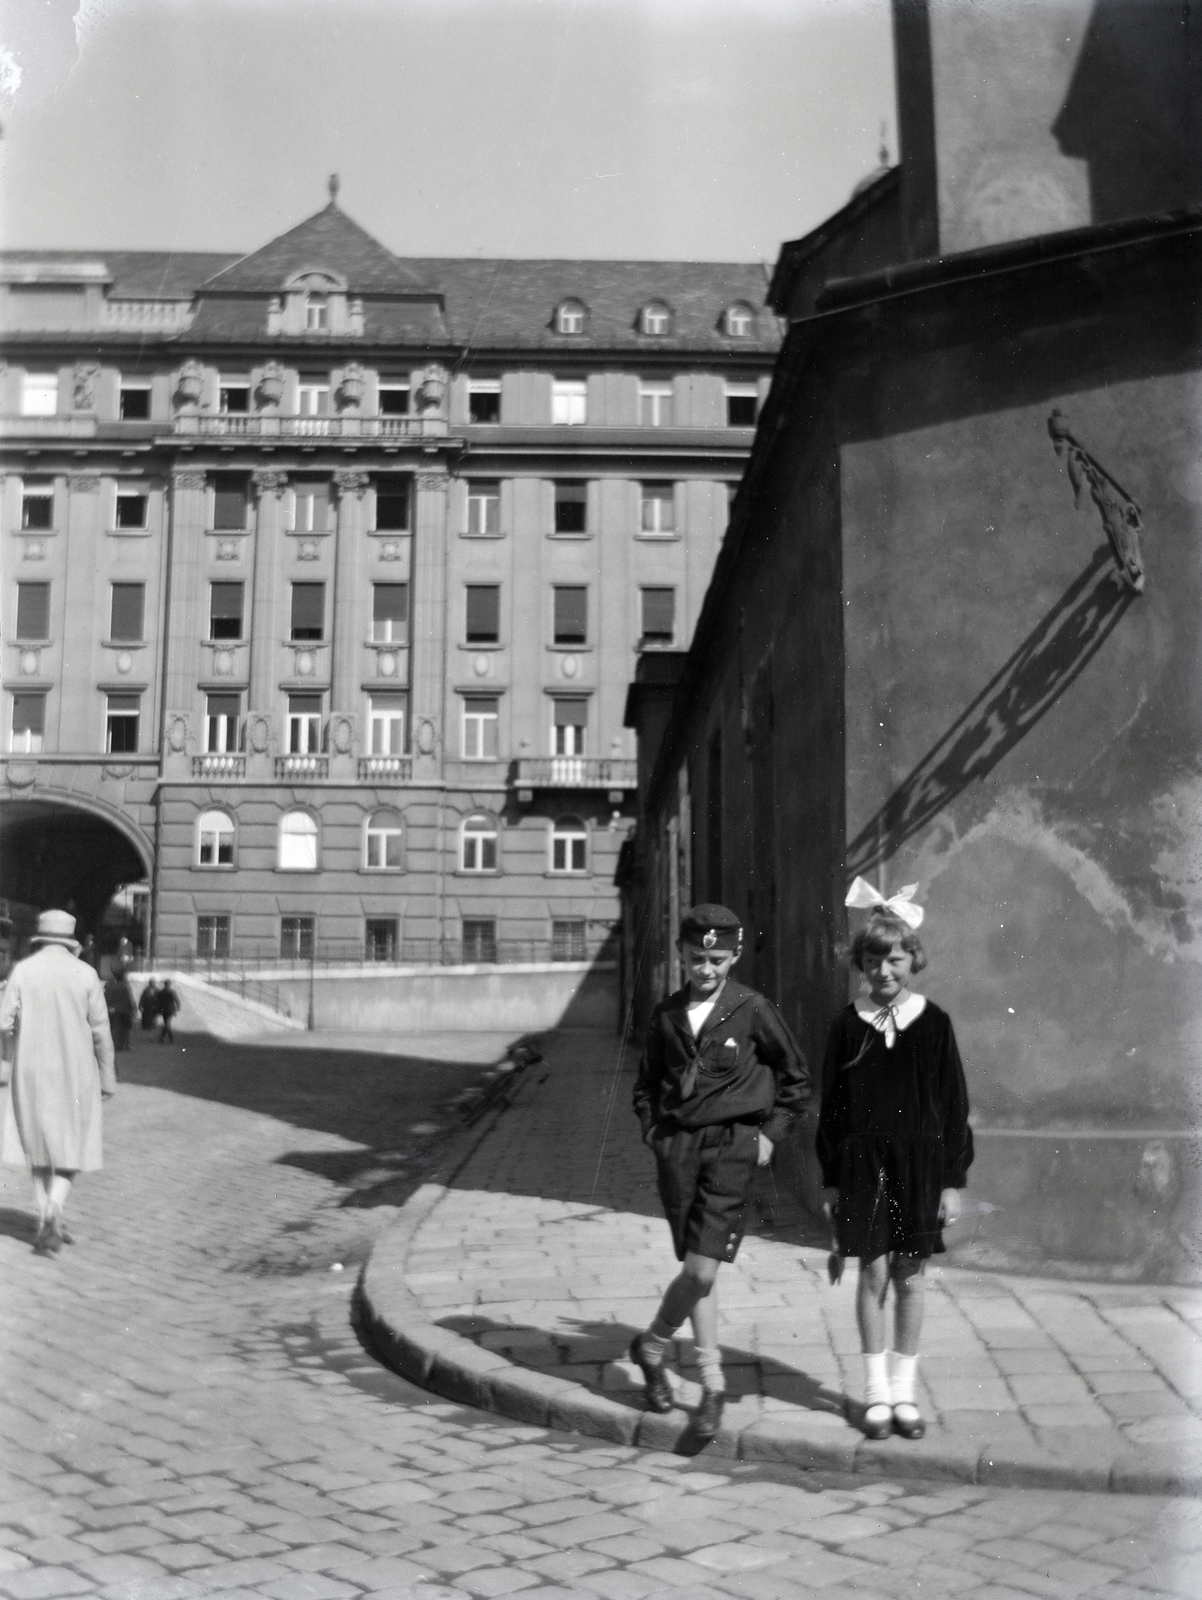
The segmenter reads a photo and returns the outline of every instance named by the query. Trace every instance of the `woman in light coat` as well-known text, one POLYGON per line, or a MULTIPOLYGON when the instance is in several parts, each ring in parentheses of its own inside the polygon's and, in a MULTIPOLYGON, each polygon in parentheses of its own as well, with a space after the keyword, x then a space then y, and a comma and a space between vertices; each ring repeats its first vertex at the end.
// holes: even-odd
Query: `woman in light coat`
POLYGON ((54 1255, 69 1238, 62 1216, 76 1173, 102 1167, 101 1101, 115 1093, 114 1053, 103 987, 95 969, 79 960, 74 918, 62 910, 42 912, 33 943, 42 947, 13 968, 0 1009, 0 1034, 17 1033, 11 1092, 12 1115, 6 1119, 0 1158, 4 1165, 30 1165, 39 1220, 35 1251, 54 1255))

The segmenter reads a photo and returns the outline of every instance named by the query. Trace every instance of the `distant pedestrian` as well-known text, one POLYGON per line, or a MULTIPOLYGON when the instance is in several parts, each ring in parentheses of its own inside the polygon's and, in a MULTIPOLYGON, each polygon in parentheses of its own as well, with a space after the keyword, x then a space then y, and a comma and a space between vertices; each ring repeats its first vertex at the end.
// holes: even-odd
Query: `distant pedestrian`
POLYGON ((128 1051, 136 1007, 131 987, 122 966, 117 965, 103 986, 115 1051, 120 1052, 128 1051))
POLYGON ((161 1023, 159 1043, 174 1042, 173 1019, 180 1009, 181 1002, 169 979, 165 979, 158 993, 156 1001, 157 1013, 161 1023))
POLYGON ((138 1001, 142 1032, 152 1032, 158 1015, 158 986, 156 980, 152 977, 147 980, 138 1001))
POLYGON ((0 1159, 5 1165, 30 1166, 39 1221, 34 1248, 41 1254, 55 1254, 70 1237, 62 1217, 76 1173, 102 1167, 101 1101, 116 1092, 113 1049, 103 988, 95 970, 77 958, 81 949, 74 937, 75 919, 66 911, 50 910, 40 914, 33 944, 42 947, 14 967, 0 1009, 0 1035, 17 1031, 11 1089, 11 1117, 6 1117, 0 1159))
POLYGON ((664 1363, 666 1350, 683 1321, 691 1318, 704 1393, 692 1428, 699 1439, 711 1438, 718 1430, 726 1391, 718 1339, 716 1281, 721 1262, 733 1262, 741 1242, 756 1166, 765 1166, 808 1100, 810 1080, 804 1057, 782 1017, 767 998, 729 978, 743 948, 738 916, 721 905, 702 905, 687 912, 680 925, 679 948, 687 981, 684 987, 660 1003, 652 1012, 634 1094, 634 1108, 656 1158, 659 1192, 682 1270, 668 1287, 654 1321, 632 1341, 630 1356, 643 1373, 648 1407, 666 1413, 674 1403, 664 1363))
POLYGON ((924 1307, 924 1269, 928 1257, 944 1250, 941 1228, 956 1222, 973 1152, 966 1081, 951 1021, 942 1009, 908 988, 909 979, 924 969, 927 959, 916 933, 924 912, 911 900, 917 885, 908 886, 887 900, 861 878, 856 878, 847 905, 870 909, 870 917, 853 941, 851 960, 867 980, 868 996, 847 1006, 833 1021, 826 1054, 817 1148, 839 1255, 859 1257, 856 1309, 865 1367, 864 1432, 877 1440, 895 1431, 907 1439, 921 1438, 926 1427, 915 1400, 916 1370, 924 1307), (890 1283, 894 1291, 894 1350, 886 1350, 885 1304, 890 1283))

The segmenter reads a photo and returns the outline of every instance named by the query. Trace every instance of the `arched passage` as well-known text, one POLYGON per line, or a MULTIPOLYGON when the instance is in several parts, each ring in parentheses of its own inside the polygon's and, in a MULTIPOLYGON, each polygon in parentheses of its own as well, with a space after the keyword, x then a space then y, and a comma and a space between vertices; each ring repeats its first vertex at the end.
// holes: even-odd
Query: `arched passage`
POLYGON ((40 909, 55 907, 72 910, 82 929, 97 931, 104 908, 117 889, 150 877, 152 864, 149 847, 97 812, 67 801, 23 798, 0 802, 0 882, 6 899, 40 909))

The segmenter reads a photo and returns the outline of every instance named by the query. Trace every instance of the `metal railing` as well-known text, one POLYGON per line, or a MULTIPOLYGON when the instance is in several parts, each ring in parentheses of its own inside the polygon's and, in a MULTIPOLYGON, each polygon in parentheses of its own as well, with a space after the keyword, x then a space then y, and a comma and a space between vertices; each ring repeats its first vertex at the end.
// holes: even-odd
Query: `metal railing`
POLYGON ((362 938, 318 940, 312 953, 281 955, 277 946, 250 944, 229 955, 210 954, 185 945, 161 940, 153 960, 139 958, 137 969, 147 973, 165 969, 193 975, 258 999, 251 986, 277 985, 288 980, 307 979, 310 974, 355 968, 444 967, 610 961, 617 957, 617 934, 610 922, 597 922, 566 936, 525 940, 474 938, 404 938, 393 941, 385 950, 367 945, 362 938))
POLYGON ((537 788, 613 789, 633 789, 637 787, 637 764, 633 759, 574 756, 556 756, 543 758, 518 758, 513 764, 512 782, 519 786, 537 788))

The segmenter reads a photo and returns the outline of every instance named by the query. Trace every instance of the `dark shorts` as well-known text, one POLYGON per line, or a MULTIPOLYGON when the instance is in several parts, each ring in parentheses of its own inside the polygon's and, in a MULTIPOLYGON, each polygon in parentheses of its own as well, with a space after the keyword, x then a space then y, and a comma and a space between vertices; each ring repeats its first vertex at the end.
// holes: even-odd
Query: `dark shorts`
POLYGON ((747 1123, 730 1123, 653 1137, 651 1143, 657 1160, 659 1197, 671 1229, 677 1259, 682 1261, 687 1251, 719 1261, 733 1262, 742 1239, 758 1156, 758 1126, 747 1123))

